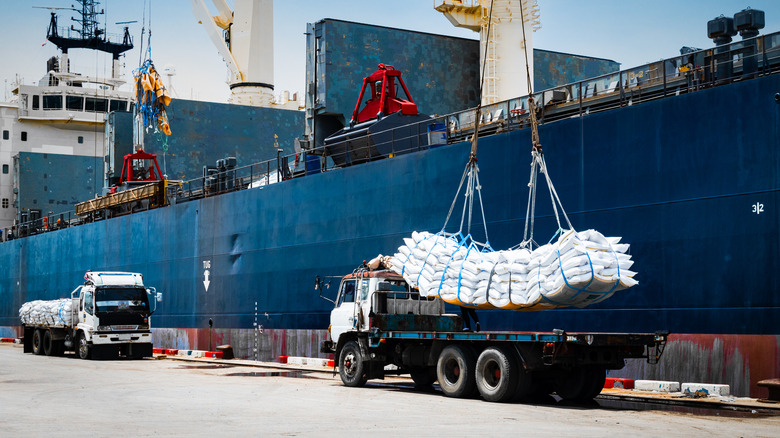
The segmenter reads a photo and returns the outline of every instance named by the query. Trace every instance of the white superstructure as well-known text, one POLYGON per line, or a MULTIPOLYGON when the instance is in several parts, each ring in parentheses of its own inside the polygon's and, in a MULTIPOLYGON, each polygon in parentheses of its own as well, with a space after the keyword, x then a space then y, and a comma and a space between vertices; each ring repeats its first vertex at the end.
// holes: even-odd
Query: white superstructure
MULTIPOLYGON (((118 79, 103 79, 84 76, 69 72, 50 71, 35 85, 16 85, 13 90, 14 96, 11 102, 0 103, 0 229, 8 229, 18 217, 18 188, 19 152, 28 152, 48 154, 100 157, 101 161, 105 154, 105 124, 109 111, 130 111, 132 107, 132 92, 117 90, 125 82, 118 79)), ((47 215, 51 207, 47 205, 25 207, 28 209, 38 209, 42 215, 47 215)), ((74 176, 83 174, 84 169, 73 169, 74 176)), ((55 182, 41 181, 44 186, 55 182)), ((58 181, 57 184, 68 184, 68 181, 58 181)))

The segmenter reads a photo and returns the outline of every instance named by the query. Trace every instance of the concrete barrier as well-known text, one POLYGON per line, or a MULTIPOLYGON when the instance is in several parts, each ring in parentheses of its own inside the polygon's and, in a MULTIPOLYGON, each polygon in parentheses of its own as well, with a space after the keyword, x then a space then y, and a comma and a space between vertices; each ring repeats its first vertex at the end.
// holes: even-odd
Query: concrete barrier
POLYGON ((688 383, 683 383, 681 388, 683 393, 688 394, 705 394, 709 396, 729 396, 729 385, 725 384, 688 383))
POLYGON ((604 388, 615 388, 630 389, 634 389, 635 385, 635 379, 617 378, 607 377, 604 384, 604 388))
POLYGON ((680 392, 680 383, 678 382, 667 381, 645 380, 634 380, 634 389, 640 391, 674 392, 680 392))
POLYGON ((183 350, 179 349, 177 350, 165 350, 168 352, 167 355, 183 357, 198 358, 203 358, 207 357, 212 358, 222 358, 223 352, 211 352, 203 350, 183 350))
POLYGON ((321 358, 297 357, 291 356, 279 356, 279 362, 282 363, 297 365, 308 365, 312 366, 333 367, 334 365, 334 360, 325 359, 321 358))

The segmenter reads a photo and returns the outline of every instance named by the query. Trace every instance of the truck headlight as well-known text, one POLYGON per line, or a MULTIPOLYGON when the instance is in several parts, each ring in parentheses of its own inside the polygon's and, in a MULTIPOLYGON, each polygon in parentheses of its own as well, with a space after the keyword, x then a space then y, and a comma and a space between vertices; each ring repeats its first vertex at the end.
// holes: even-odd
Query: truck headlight
POLYGON ((111 326, 98 326, 97 329, 97 331, 111 331, 111 326))

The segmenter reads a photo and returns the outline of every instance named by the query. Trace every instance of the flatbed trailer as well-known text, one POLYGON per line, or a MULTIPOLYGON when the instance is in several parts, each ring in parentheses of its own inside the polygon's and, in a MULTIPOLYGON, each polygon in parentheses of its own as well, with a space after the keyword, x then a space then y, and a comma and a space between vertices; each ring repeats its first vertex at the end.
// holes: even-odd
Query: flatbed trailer
POLYGON ((438 381, 443 394, 453 397, 471 397, 478 392, 486 401, 501 402, 530 399, 555 393, 563 399, 583 401, 594 398, 603 388, 607 370, 622 369, 628 359, 643 359, 656 364, 665 348, 668 332, 646 333, 612 333, 582 332, 570 333, 557 329, 550 332, 464 331, 461 316, 444 313, 444 304, 440 299, 421 297, 417 291, 408 287, 403 278, 389 271, 359 271, 343 278, 331 317, 331 339, 322 343, 321 351, 334 354, 341 379, 346 386, 362 386, 370 379, 382 379, 387 374, 409 374, 417 385, 428 386, 438 381))

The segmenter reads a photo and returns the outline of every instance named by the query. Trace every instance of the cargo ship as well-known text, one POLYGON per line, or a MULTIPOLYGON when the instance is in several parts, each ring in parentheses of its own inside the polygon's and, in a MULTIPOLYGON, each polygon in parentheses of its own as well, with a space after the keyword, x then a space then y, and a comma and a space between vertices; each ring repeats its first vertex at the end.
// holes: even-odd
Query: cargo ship
MULTIPOLYGON (((526 312, 479 310, 482 328, 500 330, 548 330, 620 332, 672 332, 662 360, 658 367, 631 366, 614 375, 730 384, 734 395, 758 395, 756 381, 780 375, 780 288, 776 275, 780 246, 778 205, 780 185, 780 33, 770 33, 539 91, 534 99, 542 104, 539 133, 550 174, 575 229, 595 228, 630 243, 640 285, 587 308, 526 312)), ((414 140, 396 148, 394 140, 352 162, 328 155, 327 148, 310 148, 299 168, 276 159, 187 181, 165 207, 70 226, 0 243, 0 331, 19 334, 18 307, 27 300, 58 298, 89 269, 143 272, 145 282, 166 294, 155 315, 154 345, 172 348, 209 348, 230 342, 239 356, 267 360, 283 355, 316 356, 319 341, 326 338, 330 305, 314 291, 315 277, 323 279, 327 295, 327 276, 349 273, 356 264, 379 253, 391 254, 413 230, 440 231, 470 152, 476 114, 473 108, 433 118, 420 126, 414 140)), ((522 241, 525 220, 531 140, 527 96, 487 105, 481 118, 478 156, 487 229, 493 248, 508 248, 522 241)), ((538 202, 535 225, 538 240, 551 238, 558 227, 550 204, 538 202)), ((349 146, 337 149, 339 154, 355 153, 349 146)))

